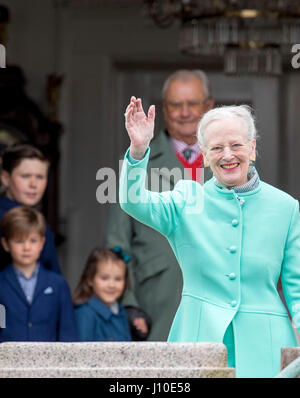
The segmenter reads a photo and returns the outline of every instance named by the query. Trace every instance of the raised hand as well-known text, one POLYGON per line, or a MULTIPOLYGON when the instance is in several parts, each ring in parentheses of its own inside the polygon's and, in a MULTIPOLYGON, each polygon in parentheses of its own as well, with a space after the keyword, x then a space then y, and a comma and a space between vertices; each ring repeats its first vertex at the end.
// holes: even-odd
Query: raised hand
POLYGON ((126 109, 125 118, 125 126, 131 141, 130 150, 130 155, 135 159, 142 159, 148 147, 150 142, 153 137, 154 131, 155 107, 153 104, 149 108, 147 117, 143 109, 141 99, 136 99, 133 95, 129 104, 126 109))

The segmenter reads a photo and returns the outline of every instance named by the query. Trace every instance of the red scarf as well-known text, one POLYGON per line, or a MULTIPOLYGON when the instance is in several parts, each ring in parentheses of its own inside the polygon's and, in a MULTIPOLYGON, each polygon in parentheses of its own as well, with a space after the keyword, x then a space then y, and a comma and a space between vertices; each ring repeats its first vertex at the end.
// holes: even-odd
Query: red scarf
POLYGON ((196 181, 200 182, 201 176, 202 173, 200 171, 203 167, 203 157, 201 153, 197 158, 196 158, 194 162, 190 163, 178 152, 176 150, 176 154, 178 158, 182 164, 185 169, 189 169, 188 170, 193 180, 196 181))

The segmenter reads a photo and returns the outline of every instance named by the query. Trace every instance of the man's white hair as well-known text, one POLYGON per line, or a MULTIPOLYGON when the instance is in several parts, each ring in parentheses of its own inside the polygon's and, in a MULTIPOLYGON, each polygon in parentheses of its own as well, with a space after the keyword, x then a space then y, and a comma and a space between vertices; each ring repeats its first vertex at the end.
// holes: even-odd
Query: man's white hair
POLYGON ((166 94, 168 89, 171 82, 180 80, 181 81, 188 81, 192 79, 197 79, 202 83, 205 95, 205 98, 208 99, 212 97, 211 88, 209 80, 205 72, 201 70, 191 70, 181 69, 183 70, 178 70, 169 76, 165 81, 162 90, 162 99, 165 100, 166 94))
POLYGON ((257 138, 257 132, 255 124, 255 119, 251 111, 251 107, 247 105, 240 105, 238 106, 223 106, 212 109, 204 114, 198 125, 197 134, 200 148, 206 148, 205 136, 207 127, 211 122, 224 119, 231 118, 239 118, 243 120, 245 124, 246 130, 246 134, 249 141, 251 141, 257 138))

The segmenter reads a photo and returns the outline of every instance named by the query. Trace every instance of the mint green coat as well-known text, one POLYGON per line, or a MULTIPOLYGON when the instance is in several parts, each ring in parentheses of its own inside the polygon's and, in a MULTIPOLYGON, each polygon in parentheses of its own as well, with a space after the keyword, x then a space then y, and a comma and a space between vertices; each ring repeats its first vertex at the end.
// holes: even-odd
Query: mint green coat
POLYGON ((183 285, 182 298, 171 328, 168 341, 175 342, 222 342, 228 326, 232 327, 236 373, 236 377, 274 377, 280 370, 281 347, 297 346, 297 340, 285 308, 278 294, 276 287, 280 274, 286 301, 295 325, 300 333, 300 223, 298 202, 286 193, 263 182, 253 191, 238 194, 246 202, 241 206, 233 191, 218 188, 211 179, 203 186, 193 181, 182 180, 177 183, 174 190, 161 193, 151 192, 144 188, 147 163, 150 150, 148 149, 144 159, 134 164, 130 164, 127 151, 120 178, 120 204, 123 210, 141 222, 157 230, 167 238, 181 267, 183 275, 183 285))

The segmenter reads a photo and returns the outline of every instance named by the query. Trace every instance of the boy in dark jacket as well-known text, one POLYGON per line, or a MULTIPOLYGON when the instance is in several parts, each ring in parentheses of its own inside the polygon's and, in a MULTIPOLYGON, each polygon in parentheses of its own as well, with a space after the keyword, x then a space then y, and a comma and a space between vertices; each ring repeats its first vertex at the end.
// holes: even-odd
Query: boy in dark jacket
POLYGON ((66 281, 62 276, 52 271, 47 270, 38 260, 45 241, 46 225, 43 215, 39 212, 29 207, 19 206, 8 211, 2 218, 0 228, 2 237, 1 242, 4 248, 12 256, 12 263, 0 272, 0 303, 5 307, 6 327, 0 330, 0 342, 9 341, 77 341, 77 333, 70 291, 66 281))

